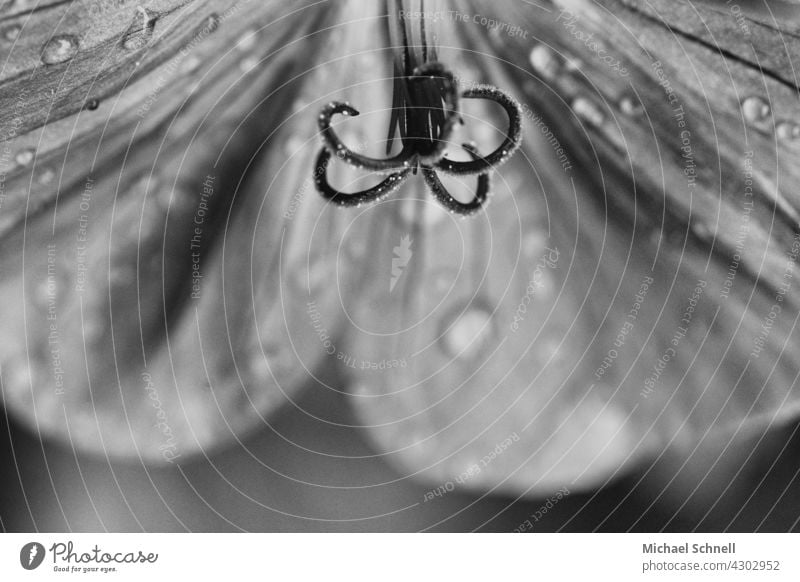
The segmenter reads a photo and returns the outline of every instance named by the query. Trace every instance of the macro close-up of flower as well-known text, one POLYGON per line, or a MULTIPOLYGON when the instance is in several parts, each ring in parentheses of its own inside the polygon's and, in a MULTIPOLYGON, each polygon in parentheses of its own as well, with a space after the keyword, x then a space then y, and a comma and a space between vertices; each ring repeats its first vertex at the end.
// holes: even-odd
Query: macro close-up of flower
POLYGON ((800 83, 793 58, 800 49, 800 2, 652 0, 319 0, 114 0, 8 0, 0 3, 0 376, 4 417, 2 527, 11 531, 627 531, 788 531, 798 529, 800 318, 800 164, 800 83))

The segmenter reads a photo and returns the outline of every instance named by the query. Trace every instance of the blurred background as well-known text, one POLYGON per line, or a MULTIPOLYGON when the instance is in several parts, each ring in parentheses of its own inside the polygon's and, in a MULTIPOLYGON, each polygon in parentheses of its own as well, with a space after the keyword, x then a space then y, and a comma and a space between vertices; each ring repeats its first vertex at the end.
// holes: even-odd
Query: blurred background
MULTIPOLYGON (((359 429, 337 429, 293 408, 279 414, 272 430, 263 430, 243 442, 243 446, 218 451, 206 458, 183 459, 174 467, 147 468, 137 463, 121 463, 82 455, 38 436, 0 416, 0 476, 0 517, 5 531, 280 531, 372 532, 377 531, 512 532, 528 518, 535 532, 635 531, 772 532, 800 531, 800 439, 797 425, 774 431, 760 441, 738 442, 712 461, 665 456, 657 463, 645 466, 597 491, 571 493, 541 513, 547 498, 518 500, 501 496, 482 496, 457 490, 424 502, 428 486, 400 476, 378 456, 359 429), (356 475, 365 483, 390 483, 376 487, 335 489, 303 485, 281 474, 329 480, 353 476, 352 465, 289 445, 286 439, 349 456, 375 456, 359 462, 356 475)), ((311 413, 349 424, 353 421, 342 394, 311 386, 299 403, 311 413)))

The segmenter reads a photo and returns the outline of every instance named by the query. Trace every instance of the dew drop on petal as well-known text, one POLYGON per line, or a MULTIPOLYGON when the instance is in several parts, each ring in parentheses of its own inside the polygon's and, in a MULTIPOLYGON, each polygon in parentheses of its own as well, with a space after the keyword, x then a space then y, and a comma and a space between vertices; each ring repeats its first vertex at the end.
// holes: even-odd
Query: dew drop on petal
POLYGON ((640 102, 634 98, 630 96, 624 96, 619 103, 619 108, 621 112, 625 115, 630 116, 637 116, 641 114, 643 110, 642 106, 640 102))
POLYGON ((578 117, 590 124, 595 126, 599 126, 603 124, 605 120, 603 112, 589 99, 582 97, 577 97, 572 104, 572 109, 578 117))
POLYGON ((3 29, 0 34, 5 41, 10 42, 14 42, 18 38, 22 28, 18 25, 12 25, 3 29))
POLYGON ((13 364, 9 363, 2 365, 2 370, 3 382, 7 392, 11 394, 30 393, 33 376, 30 366, 25 362, 21 361, 13 364))
POLYGON ((441 339, 445 352, 451 356, 463 359, 474 356, 488 338, 492 331, 491 313, 483 308, 471 308, 458 315, 455 321, 449 322, 445 332, 441 339))
POLYGON ((255 46, 258 34, 258 29, 252 29, 245 32, 241 37, 236 46, 238 50, 247 51, 255 46))
POLYGON ((692 224, 692 230, 697 237, 703 240, 710 239, 712 235, 712 231, 710 227, 704 222, 698 221, 694 221, 692 224))
POLYGON ((199 57, 195 55, 191 55, 186 58, 181 68, 183 72, 187 74, 191 74, 197 71, 201 63, 201 61, 199 57))
POLYGON ((743 117, 749 123, 756 123, 761 122, 768 118, 771 112, 770 106, 763 98, 756 96, 752 96, 743 100, 741 106, 743 117))
POLYGON ((90 313, 86 313, 83 320, 81 329, 82 339, 87 345, 99 342, 104 336, 108 326, 98 311, 91 311, 90 313))
POLYGON ((556 78, 560 72, 561 66, 560 60, 551 48, 543 44, 537 44, 531 51, 529 55, 529 61, 534 70, 538 73, 546 80, 550 81, 556 78))
MULTIPOLYGON (((248 372, 250 377, 262 384, 271 378, 271 371, 274 372, 271 368, 269 359, 259 349, 248 358, 248 372)), ((262 390, 258 392, 267 392, 262 390)))
POLYGON ((29 166, 33 161, 35 157, 35 152, 34 148, 26 148, 21 150, 16 154, 15 159, 16 163, 21 166, 29 166))
POLYGON ((284 143, 284 152, 287 156, 291 156, 295 155, 300 152, 303 148, 305 144, 305 140, 301 137, 297 135, 293 135, 284 143))
POLYGON ((122 43, 123 48, 127 50, 137 50, 143 48, 151 40, 157 18, 158 17, 143 7, 139 6, 130 27, 124 37, 122 43))
POLYGON ((44 312, 46 312, 49 300, 55 301, 57 294, 57 288, 55 279, 50 280, 46 279, 42 279, 42 280, 35 282, 31 291, 31 297, 32 303, 38 307, 44 312))
POLYGON ((245 73, 249 72, 257 67, 259 63, 259 59, 254 56, 249 56, 239 61, 239 68, 241 72, 245 73))
POLYGON ((571 58, 566 60, 565 67, 567 71, 572 72, 581 71, 583 68, 583 61, 575 58, 571 58))
POLYGON ((50 184, 55 176, 55 172, 49 168, 47 168, 41 171, 37 179, 40 184, 45 185, 50 184))
POLYGON ((73 58, 78 53, 79 43, 77 37, 71 34, 60 34, 52 37, 44 46, 42 50, 41 57, 42 62, 47 65, 51 65, 66 62, 73 58))
POLYGON ((777 126, 776 131, 778 138, 783 141, 793 141, 800 138, 800 126, 792 122, 784 121, 777 126))

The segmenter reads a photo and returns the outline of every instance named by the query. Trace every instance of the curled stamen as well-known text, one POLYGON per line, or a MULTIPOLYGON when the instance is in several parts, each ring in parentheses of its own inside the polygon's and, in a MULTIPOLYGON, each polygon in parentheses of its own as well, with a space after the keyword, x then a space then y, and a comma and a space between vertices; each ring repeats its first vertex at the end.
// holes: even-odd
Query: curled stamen
POLYGON ((327 179, 327 169, 332 155, 324 146, 318 156, 314 175, 316 188, 326 200, 343 207, 350 207, 382 200, 398 189, 410 174, 411 170, 407 169, 391 174, 377 185, 363 191, 352 193, 342 192, 331 187, 327 179))
MULTIPOLYGON (((476 191, 475 195, 471 201, 467 203, 463 203, 455 199, 447 190, 442 183, 434 169, 428 168, 423 168, 423 175, 426 182, 431 191, 443 206, 452 212, 466 216, 474 214, 486 206, 488 200, 491 195, 491 178, 489 172, 479 173, 476 191)), ((463 144, 462 147, 475 159, 480 158, 474 147, 469 144, 463 144)))
POLYGON ((402 144, 401 151, 392 157, 376 159, 358 154, 345 146, 331 127, 332 115, 356 116, 360 113, 347 103, 331 102, 321 111, 318 122, 324 145, 318 157, 314 178, 317 189, 327 199, 340 206, 352 206, 380 200, 399 188, 409 175, 421 170, 427 186, 440 203, 453 213, 472 215, 485 206, 491 194, 491 169, 506 161, 521 144, 521 108, 515 100, 495 87, 483 85, 465 92, 460 96, 454 76, 443 64, 437 61, 435 35, 430 43, 423 20, 418 33, 421 49, 410 44, 413 35, 403 14, 403 3, 399 0, 392 3, 393 8, 389 11, 389 0, 385 0, 387 13, 395 13, 395 18, 389 18, 389 32, 395 39, 393 94, 389 124, 385 146, 387 157, 391 154, 397 134, 402 144), (464 123, 459 110, 460 97, 469 99, 488 99, 503 107, 508 117, 509 127, 503 143, 488 156, 482 157, 474 146, 467 144, 463 146, 472 159, 467 162, 452 161, 444 155, 456 125, 464 123), (327 165, 334 156, 352 166, 390 175, 379 184, 364 191, 348 194, 332 188, 327 180, 327 165), (477 175, 476 191, 472 201, 463 203, 454 198, 445 187, 437 174, 438 170, 457 175, 477 175))
POLYGON ((494 152, 484 157, 479 156, 471 162, 460 162, 443 158, 434 166, 439 170, 452 174, 472 174, 483 173, 507 161, 518 148, 521 142, 521 121, 522 115, 520 106, 513 98, 496 88, 488 85, 484 85, 463 93, 462 98, 485 99, 496 102, 504 108, 509 120, 509 125, 505 140, 494 152))
POLYGON ((400 171, 413 165, 412 157, 406 148, 394 157, 381 160, 359 154, 346 147, 330 125, 332 116, 336 114, 341 114, 349 116, 359 116, 359 111, 346 103, 336 102, 331 102, 323 108, 319 116, 318 123, 325 145, 331 152, 335 152, 338 158, 347 163, 356 167, 383 173, 400 171))
MULTIPOLYGON (((434 144, 432 150, 419 158, 420 163, 431 165, 442 159, 447 144, 447 140, 460 118, 458 107, 458 93, 454 77, 440 62, 429 62, 415 69, 411 80, 428 77, 435 77, 437 81, 436 86, 437 95, 427 95, 428 102, 434 102, 438 100, 444 103, 442 108, 433 108, 423 113, 437 116, 436 118, 427 120, 431 134, 428 139, 434 144)), ((423 90, 432 91, 431 85, 425 84, 423 90)))

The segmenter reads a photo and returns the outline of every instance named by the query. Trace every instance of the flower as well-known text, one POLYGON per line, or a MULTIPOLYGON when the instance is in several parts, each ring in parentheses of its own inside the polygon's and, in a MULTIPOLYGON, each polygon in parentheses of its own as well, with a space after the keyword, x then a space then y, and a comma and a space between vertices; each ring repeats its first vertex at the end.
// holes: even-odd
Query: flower
POLYGON ((469 215, 482 208, 490 192, 489 179, 491 168, 504 162, 519 148, 521 137, 521 107, 510 97, 495 87, 481 86, 464 91, 462 98, 492 100, 504 108, 509 118, 509 128, 502 143, 488 156, 482 157, 470 143, 461 145, 473 159, 468 162, 453 161, 446 157, 446 148, 458 118, 458 93, 452 73, 438 60, 435 43, 429 49, 424 16, 420 20, 420 47, 409 46, 410 32, 401 5, 394 4, 392 13, 399 15, 399 22, 389 16, 398 29, 399 46, 394 67, 392 111, 386 153, 390 154, 396 131, 400 131, 403 147, 398 154, 388 159, 374 159, 352 151, 340 140, 331 127, 331 117, 336 114, 354 116, 360 113, 347 103, 333 102, 324 107, 319 117, 319 125, 324 141, 314 172, 315 184, 323 197, 342 206, 357 206, 363 203, 380 201, 399 188, 410 174, 421 168, 426 183, 436 198, 452 212, 469 215), (353 166, 379 172, 390 172, 389 176, 376 185, 361 192, 348 194, 332 189, 327 180, 327 164, 334 155, 353 166), (478 189, 472 201, 462 204, 448 192, 437 175, 437 170, 455 174, 478 174, 478 189))
MULTIPOLYGON (((423 84, 451 97, 452 89, 493 84, 521 103, 524 142, 516 156, 494 172, 494 203, 464 222, 432 202, 420 181, 407 181, 392 199, 375 196, 374 175, 350 177, 347 164, 327 164, 330 148, 319 154, 318 113, 331 101, 358 101, 362 114, 342 124, 341 140, 365 157, 386 147, 385 129, 403 125, 390 92, 397 71, 384 8, 376 3, 205 2, 200 9, 184 0, 159 4, 160 11, 72 2, 2 15, 8 58, 0 76, 0 134, 6 147, 2 161, 2 317, 0 369, 4 406, 43 434, 69 440, 80 450, 169 463, 223 446, 264 425, 312 381, 332 391, 320 369, 347 376, 347 398, 378 451, 407 475, 443 484, 468 474, 464 487, 522 495, 598 486, 672 447, 690 452, 706 441, 756 433, 796 419, 797 223, 796 164, 794 81, 782 46, 755 58, 734 34, 724 4, 613 3, 614 11, 587 0, 535 4, 479 1, 438 9, 395 7, 399 18, 438 24, 440 68, 417 70, 423 84), (335 209, 314 192, 315 181, 333 200, 342 200, 328 181, 360 184, 379 203, 357 209, 335 209), (404 240, 413 240, 400 269, 392 251, 404 240)), ((460 163, 487 175, 472 145, 441 158, 437 147, 427 155, 414 148, 429 187, 449 206, 483 204, 488 181, 467 197, 458 176, 443 176, 440 193, 430 169, 460 163)), ((467 99, 461 143, 515 143, 513 109, 467 99)), ((761 13, 751 17, 752 47, 776 48, 775 24, 761 13)), ((427 126, 449 137, 448 116, 427 126)), ((345 106, 324 108, 327 118, 345 106)))

